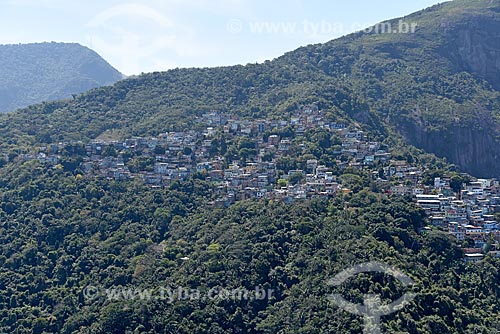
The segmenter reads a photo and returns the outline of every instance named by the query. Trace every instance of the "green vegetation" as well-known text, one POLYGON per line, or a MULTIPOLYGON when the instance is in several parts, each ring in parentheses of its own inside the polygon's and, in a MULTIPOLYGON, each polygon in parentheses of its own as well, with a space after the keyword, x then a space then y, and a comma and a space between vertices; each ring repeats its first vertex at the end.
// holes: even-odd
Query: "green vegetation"
POLYGON ((93 88, 105 85, 110 85, 123 78, 121 74, 113 68, 97 54, 91 50, 78 44, 52 43, 41 43, 37 44, 0 45, 0 112, 8 112, 37 103, 70 98, 74 95, 79 94, 93 88))
MULTIPOLYGON (((172 185, 169 189, 154 191, 139 184, 82 179, 60 169, 46 169, 32 162, 2 170, 1 236, 0 259, 3 269, 1 274, 0 327, 2 332, 21 333, 321 333, 333 330, 344 333, 360 333, 361 320, 328 304, 327 296, 337 291, 356 303, 367 293, 381 294, 386 302, 405 292, 391 277, 365 274, 334 291, 325 281, 353 264, 375 260, 395 265, 410 275, 415 282, 412 290, 418 293, 417 299, 405 309, 384 319, 384 331, 399 333, 486 333, 497 326, 499 289, 498 285, 500 260, 488 259, 480 264, 466 266, 456 245, 444 233, 433 231, 428 234, 421 234, 425 214, 403 199, 377 194, 362 186, 358 192, 330 200, 311 200, 288 205, 271 201, 243 201, 223 210, 208 207, 210 183, 195 179, 172 185), (109 300, 105 294, 87 300, 83 294, 87 286, 111 289, 126 288, 157 292, 164 287, 207 290, 216 288, 253 290, 257 286, 275 291, 272 298, 263 300, 168 300, 141 298, 109 300)), ((344 175, 351 182, 361 183, 354 175, 344 175)))
POLYGON ((357 33, 325 44, 308 46, 289 53, 275 60, 259 64, 208 69, 177 69, 162 73, 150 73, 122 81, 114 86, 93 90, 71 101, 43 104, 0 118, 0 135, 9 136, 10 141, 17 142, 19 136, 31 136, 32 142, 56 142, 61 140, 102 138, 115 139, 141 135, 155 135, 161 132, 193 128, 195 117, 210 110, 228 112, 246 117, 267 117, 280 116, 296 109, 299 105, 315 103, 339 122, 357 121, 384 135, 393 131, 411 144, 449 160, 468 172, 481 177, 499 177, 495 157, 500 154, 498 120, 500 116, 499 71, 496 55, 500 51, 496 33, 500 27, 498 21, 498 3, 485 0, 471 2, 457 1, 435 6, 404 18, 407 22, 419 24, 415 34, 373 34, 357 33))
MULTIPOLYGON (((461 53, 464 34, 481 32, 490 37, 474 39, 478 47, 498 49, 490 35, 498 31, 498 2, 488 1, 453 1, 407 17, 421 24, 417 34, 411 36, 355 34, 327 44, 306 47, 264 64, 208 69, 182 69, 144 75, 117 82, 114 86, 94 89, 69 101, 45 103, 0 116, 0 332, 20 334, 161 333, 265 334, 284 333, 362 333, 362 320, 329 304, 326 297, 334 291, 359 304, 365 294, 380 294, 384 302, 398 298, 405 291, 391 276, 363 274, 334 290, 325 282, 352 265, 376 260, 398 267, 413 279, 417 298, 406 308, 383 319, 383 332, 419 334, 444 333, 460 334, 497 333, 500 310, 500 260, 488 256, 479 264, 465 264, 459 246, 443 232, 425 229, 425 214, 406 198, 384 195, 369 172, 351 167, 341 169, 335 157, 345 162, 339 137, 317 128, 299 136, 291 126, 264 134, 265 139, 274 134, 291 141, 290 154, 275 162, 280 176, 304 167, 309 158, 332 169, 347 190, 333 197, 297 201, 291 204, 278 200, 243 200, 225 209, 214 204, 216 190, 204 172, 165 188, 149 188, 139 179, 116 182, 104 178, 83 176, 80 164, 87 142, 96 139, 118 139, 206 127, 198 117, 212 109, 246 118, 283 119, 301 106, 315 103, 329 121, 362 129, 391 152, 394 159, 425 167, 424 183, 447 171, 456 190, 468 179, 445 161, 407 144, 401 139, 445 156, 467 170, 496 175, 496 141, 499 104, 498 82, 473 61, 474 55, 461 53), (164 288, 209 291, 214 288, 254 290, 257 286, 274 293, 267 299, 156 298, 164 288), (42 146, 80 139, 54 167, 24 158, 42 146), (109 299, 105 289, 128 289, 151 292, 151 298, 135 294, 109 299), (97 287, 99 294, 89 296, 88 287, 97 287), (475 136, 490 138, 481 143, 475 136), (473 140, 474 149, 465 144, 473 140)), ((243 136, 233 140, 217 131, 208 150, 211 156, 223 155, 227 162, 250 159, 258 153, 254 142, 243 136)), ((131 154, 123 158, 130 171, 145 172, 153 170, 155 159, 131 154)), ((296 173, 275 181, 281 187, 301 182, 305 175, 296 173)), ((120 153, 110 146, 101 154, 113 158, 120 153)), ((179 155, 194 154, 190 147, 180 147, 179 155)), ((157 146, 153 153, 164 154, 165 147, 157 146)), ((385 172, 375 165, 374 172, 382 177, 385 172)), ((261 159, 273 160, 272 152, 261 159)))
MULTIPOLYGON (((500 176, 494 156, 498 154, 500 95, 500 68, 498 64, 499 43, 497 33, 500 28, 498 17, 500 6, 497 1, 478 0, 474 1, 457 0, 434 6, 401 19, 408 23, 416 23, 418 27, 415 34, 390 34, 358 33, 324 44, 309 46, 289 53, 277 60, 281 64, 298 64, 303 70, 320 71, 334 78, 343 78, 351 84, 352 91, 369 106, 371 113, 394 129, 410 143, 458 164, 465 170, 478 176, 489 177, 500 176)), ((369 123, 368 116, 361 111, 351 116, 364 123, 369 123)), ((400 19, 389 21, 396 28, 400 19)))
MULTIPOLYGON (((3 269, 0 280, 4 288, 0 298, 0 331, 11 333, 251 333, 320 333, 334 329, 338 332, 360 333, 361 320, 330 305, 326 297, 334 291, 325 284, 329 278, 354 264, 374 260, 395 265, 411 275, 418 298, 404 310, 383 320, 387 331, 415 333, 434 333, 437 328, 448 333, 469 333, 496 325, 495 301, 499 292, 490 282, 497 280, 497 260, 488 259, 481 264, 465 266, 459 247, 442 232, 423 233, 425 214, 406 199, 381 194, 367 171, 348 168, 343 172, 337 169, 335 158, 331 160, 335 174, 351 192, 331 198, 316 199, 286 204, 280 200, 245 200, 223 210, 213 206, 216 190, 203 173, 194 174, 192 178, 165 188, 151 189, 138 180, 116 182, 93 176, 82 177, 78 162, 85 153, 84 144, 66 145, 58 166, 42 165, 36 160, 27 161, 13 154, 0 169, 0 263, 3 269), (236 299, 170 298, 165 289, 195 289, 204 293, 220 288, 236 291, 253 291, 256 287, 273 292, 272 297, 263 299, 236 299), (88 296, 88 287, 96 287, 101 294, 88 296), (477 283, 476 274, 485 276, 483 283, 477 283), (470 295, 487 297, 470 300, 470 295)), ((335 157, 334 149, 339 143, 339 137, 319 129, 309 130, 299 137, 293 129, 285 129, 292 143, 290 152, 277 166, 283 172, 304 167, 308 158, 335 157)), ((387 302, 405 291, 389 277, 378 275, 364 275, 337 290, 354 302, 359 302, 366 293, 380 293, 387 302)), ((387 140, 395 158, 426 166, 429 180, 453 167, 420 151, 387 140)), ((246 137, 231 137, 218 132, 214 137, 240 161, 255 144, 246 137)), ((130 169, 141 171, 151 170, 154 159, 131 155, 126 162, 130 169)), ((280 186, 301 181, 303 174, 295 173, 287 180, 277 180, 280 186)), ((113 147, 104 147, 103 156, 114 157, 118 154, 113 147)), ((454 179, 458 183, 463 176, 453 173, 454 179)), ((214 154, 224 154, 224 150, 214 150, 214 154)))

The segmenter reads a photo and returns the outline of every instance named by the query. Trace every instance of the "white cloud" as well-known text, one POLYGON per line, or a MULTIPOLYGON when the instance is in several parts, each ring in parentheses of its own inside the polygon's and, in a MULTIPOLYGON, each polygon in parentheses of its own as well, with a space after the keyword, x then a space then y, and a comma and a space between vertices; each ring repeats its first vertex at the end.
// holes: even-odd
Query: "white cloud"
POLYGON ((186 57, 198 57, 209 54, 213 51, 210 47, 203 46, 195 30, 177 21, 174 10, 162 11, 157 8, 136 3, 128 3, 111 7, 95 15, 87 24, 89 31, 88 40, 93 48, 126 74, 134 74, 144 71, 151 71, 158 70, 157 66, 161 62, 163 66, 174 62, 171 60, 160 62, 160 59, 175 59, 186 57))
POLYGON ((0 0, 0 10, 4 4, 21 13, 37 13, 41 8, 48 9, 42 13, 48 21, 52 17, 62 18, 47 23, 47 29, 40 29, 23 36, 18 35, 0 34, 0 43, 31 42, 38 40, 76 41, 88 46, 96 51, 118 69, 127 74, 132 74, 163 69, 167 66, 174 67, 223 64, 232 53, 236 53, 235 46, 227 42, 232 35, 225 33, 228 20, 234 18, 252 21, 255 3, 253 0, 91 0, 84 2, 61 0, 0 0), (60 22, 64 22, 71 17, 67 31, 55 26, 60 22))

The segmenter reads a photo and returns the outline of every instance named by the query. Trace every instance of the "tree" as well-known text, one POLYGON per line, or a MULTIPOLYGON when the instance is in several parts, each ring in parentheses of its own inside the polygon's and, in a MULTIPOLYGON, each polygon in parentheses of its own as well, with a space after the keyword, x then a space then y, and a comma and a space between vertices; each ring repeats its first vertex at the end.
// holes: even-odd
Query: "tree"
POLYGON ((470 178, 467 176, 466 176, 459 174, 454 173, 451 177, 450 180, 450 186, 455 193, 459 193, 462 190, 463 184, 470 182, 470 178))
POLYGON ((281 188, 286 188, 288 185, 288 181, 285 179, 279 179, 277 183, 278 187, 281 188))
POLYGON ((289 176, 289 182, 293 185, 299 184, 300 183, 305 179, 305 175, 304 174, 299 172, 296 172, 289 176))

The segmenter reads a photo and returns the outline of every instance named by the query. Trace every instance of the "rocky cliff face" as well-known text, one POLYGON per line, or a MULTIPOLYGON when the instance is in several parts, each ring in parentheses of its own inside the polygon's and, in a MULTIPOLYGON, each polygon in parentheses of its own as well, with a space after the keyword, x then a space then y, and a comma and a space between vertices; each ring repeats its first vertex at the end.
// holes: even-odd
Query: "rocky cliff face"
MULTIPOLYGON (((356 34, 325 45, 299 51, 303 60, 305 51, 309 53, 308 63, 314 63, 316 55, 322 55, 318 67, 326 73, 348 79, 377 116, 401 134, 408 143, 447 159, 465 171, 479 177, 500 177, 500 1, 478 0, 457 0, 435 6, 404 18, 406 21, 419 23, 415 34, 385 36, 356 34), (426 112, 414 112, 420 108, 426 112)), ((356 119, 366 124, 366 117, 356 119)))
POLYGON ((500 91, 500 18, 493 16, 486 17, 472 17, 460 23, 458 27, 454 28, 452 34, 450 34, 450 42, 443 49, 444 54, 450 59, 455 66, 456 70, 470 72, 487 81, 496 89, 500 91))
MULTIPOLYGON (((500 177, 500 144, 499 140, 500 126, 492 115, 499 112, 498 107, 500 99, 496 96, 497 103, 487 106, 478 104, 476 108, 472 113, 476 115, 464 121, 452 122, 443 130, 438 131, 429 129, 416 122, 405 122, 401 127, 401 132, 407 140, 410 143, 442 157, 446 157, 449 161, 459 166, 464 170, 478 177, 500 177)), ((492 90, 500 91, 500 16, 494 11, 481 16, 469 16, 464 19, 444 26, 446 43, 439 49, 439 54, 445 57, 455 72, 468 72, 478 79, 487 81, 491 86, 492 90)))
POLYGON ((420 125, 416 122, 406 122, 400 123, 398 129, 405 139, 411 144, 433 153, 441 157, 445 157, 449 161, 459 166, 465 171, 477 177, 491 178, 495 177, 500 179, 500 146, 496 137, 498 130, 493 120, 488 121, 477 119, 475 124, 468 124, 468 125, 457 123, 443 130, 430 130, 420 125))

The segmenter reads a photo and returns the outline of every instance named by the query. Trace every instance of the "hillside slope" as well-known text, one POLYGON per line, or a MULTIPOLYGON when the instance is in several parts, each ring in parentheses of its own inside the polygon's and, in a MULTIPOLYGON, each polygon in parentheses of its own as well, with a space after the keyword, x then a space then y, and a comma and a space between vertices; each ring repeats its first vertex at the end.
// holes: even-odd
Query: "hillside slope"
POLYGON ((500 176, 500 170, 496 162, 500 156, 499 136, 500 90, 500 2, 485 0, 462 1, 456 0, 398 19, 387 21, 397 27, 400 20, 410 23, 416 23, 418 27, 414 34, 391 34, 359 33, 324 44, 306 47, 290 53, 278 60, 283 64, 291 63, 300 64, 313 71, 319 71, 336 78, 344 77, 352 83, 354 89, 370 106, 373 112, 388 125, 396 129, 409 143, 446 158, 473 174, 486 177, 500 176))
MULTIPOLYGON (((382 333, 435 334, 492 334, 500 329, 500 258, 488 255, 479 263, 465 263, 463 250, 484 243, 484 253, 495 248, 494 240, 473 240, 478 230, 459 242, 430 224, 425 211, 412 202, 413 190, 437 191, 436 178, 449 183, 446 197, 456 194, 469 178, 441 160, 405 144, 401 138, 452 157, 451 146, 465 158, 472 154, 479 162, 462 161, 463 169, 497 173, 488 155, 495 150, 496 117, 499 102, 494 77, 477 62, 461 56, 459 43, 447 38, 460 35, 458 26, 467 18, 477 20, 480 45, 487 55, 496 44, 490 42, 498 12, 492 1, 457 1, 412 15, 421 27, 414 35, 354 34, 327 44, 306 47, 264 64, 207 69, 182 69, 143 75, 91 90, 71 100, 43 103, 0 116, 0 333, 32 334, 151 334, 162 333, 189 334, 282 334, 363 333, 363 319, 329 303, 330 294, 339 293, 353 303, 362 303, 366 295, 380 295, 384 305, 411 291, 418 295, 407 307, 381 319, 382 333), (407 289, 389 275, 364 273, 337 287, 329 286, 328 280, 353 265, 375 260, 398 267, 415 282, 407 289), (489 132, 492 138, 468 147, 460 142, 448 143, 439 137, 455 135, 468 143, 467 131, 481 139, 489 132), (222 115, 211 110, 224 112, 224 117, 239 116, 236 133, 222 125, 222 115), (300 184, 317 190, 273 196, 300 184), (265 129, 272 119, 287 120, 278 127, 265 129), (442 18, 451 24, 449 30, 440 30, 442 18), (273 195, 258 199, 257 188, 273 195), (298 109, 303 111, 301 121, 292 120, 298 109), (256 289, 267 291, 265 296, 251 296, 256 289), (219 201, 232 194, 236 203, 219 201), (164 131, 193 130, 199 131, 168 134, 164 131), (152 135, 156 138, 130 138, 139 135, 152 135), (299 129, 303 121, 310 127, 299 129), (108 139, 106 143, 91 140, 108 139)), ((491 218, 499 222, 497 188, 491 181, 491 198, 466 194, 467 204, 447 217, 453 220, 460 212, 471 211, 472 220, 494 227, 491 218), (483 211, 484 222, 475 215, 483 211)), ((495 57, 483 60, 488 68, 495 57)))
POLYGON ((38 43, 36 44, 0 45, 0 112, 6 112, 37 103, 69 98, 74 94, 79 94, 92 88, 112 84, 124 77, 100 57, 96 52, 77 44, 55 43, 38 43))
POLYGON ((418 23, 418 28, 414 34, 391 34, 357 33, 325 44, 308 46, 289 53, 282 57, 264 64, 207 69, 179 69, 166 72, 148 74, 124 81, 115 86, 92 91, 72 101, 34 106, 2 119, 0 123, 0 131, 11 138, 15 135, 30 135, 33 141, 92 138, 103 136, 123 136, 159 133, 163 131, 188 127, 194 117, 208 110, 222 110, 250 117, 280 114, 294 108, 299 104, 316 102, 320 108, 331 112, 340 118, 355 120, 385 134, 391 127, 411 144, 446 158, 468 172, 480 177, 500 176, 496 161, 500 157, 499 128, 500 93, 497 89, 499 84, 499 60, 500 3, 487 0, 458 0, 429 8, 406 17, 405 21, 418 23))

